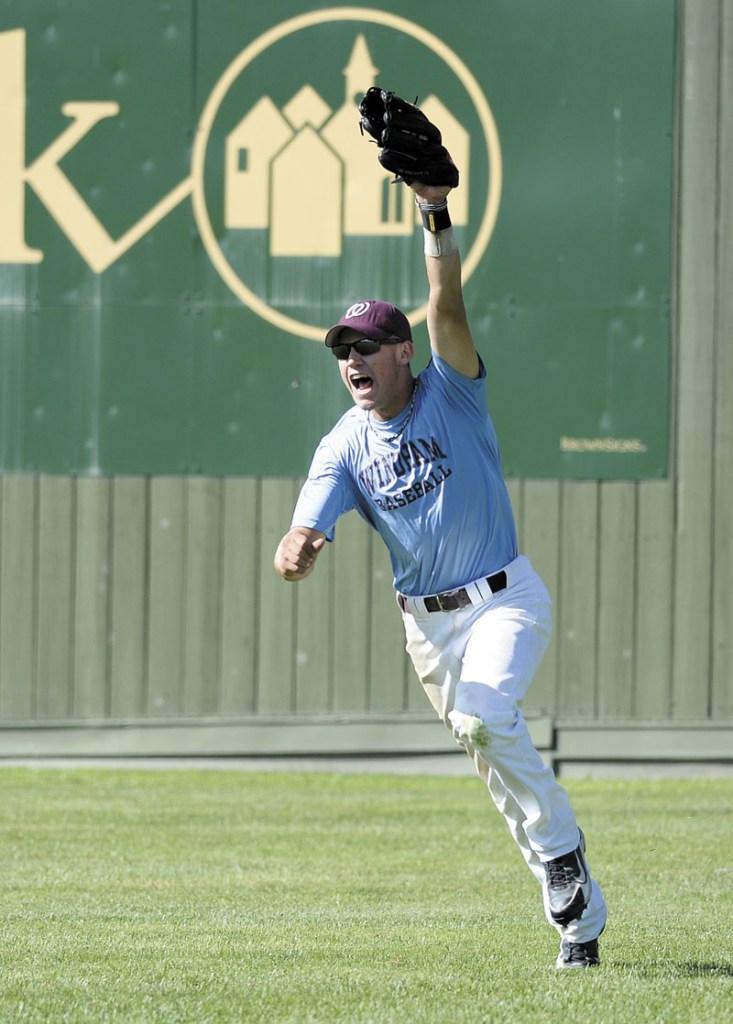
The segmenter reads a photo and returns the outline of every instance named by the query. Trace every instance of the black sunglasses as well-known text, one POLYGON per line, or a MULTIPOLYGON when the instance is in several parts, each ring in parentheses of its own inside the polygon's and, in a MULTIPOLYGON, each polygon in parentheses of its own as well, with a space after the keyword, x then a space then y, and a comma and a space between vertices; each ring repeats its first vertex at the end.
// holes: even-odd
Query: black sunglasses
POLYGON ((389 344, 397 344, 404 340, 399 338, 390 338, 382 340, 370 339, 364 338, 348 344, 342 343, 331 346, 331 350, 334 356, 339 360, 345 360, 349 358, 351 353, 351 349, 354 349, 358 354, 363 356, 375 354, 379 351, 382 345, 389 344))

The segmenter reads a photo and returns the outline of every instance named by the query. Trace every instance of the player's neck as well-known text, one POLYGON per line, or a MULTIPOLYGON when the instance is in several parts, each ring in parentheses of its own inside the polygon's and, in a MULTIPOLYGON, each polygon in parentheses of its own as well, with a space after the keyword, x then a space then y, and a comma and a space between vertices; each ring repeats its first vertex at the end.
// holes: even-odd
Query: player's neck
POLYGON ((418 380, 410 374, 400 384, 392 399, 386 402, 377 409, 376 405, 370 412, 370 416, 374 419, 381 422, 387 422, 398 417, 407 407, 413 405, 418 380))

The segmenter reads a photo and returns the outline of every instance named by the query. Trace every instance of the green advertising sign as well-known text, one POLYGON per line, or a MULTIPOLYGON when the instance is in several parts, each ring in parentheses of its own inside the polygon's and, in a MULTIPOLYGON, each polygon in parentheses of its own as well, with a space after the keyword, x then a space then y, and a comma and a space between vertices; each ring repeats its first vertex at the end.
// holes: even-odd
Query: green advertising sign
POLYGON ((21 0, 0 0, 0 318, 2 371, 0 469, 57 473, 295 475, 305 472, 314 446, 349 403, 322 337, 349 304, 361 298, 384 297, 407 312, 417 337, 416 371, 428 360, 421 229, 410 192, 380 167, 373 144, 359 132, 357 102, 373 83, 413 98, 439 126, 462 175, 450 210, 463 253, 465 298, 477 345, 488 367, 489 398, 509 476, 636 479, 667 474, 674 27, 673 1, 491 0, 464 18, 454 6, 434 3, 318 8, 280 0, 255 8, 223 0, 198 4, 133 0, 122 6, 72 0, 54 9, 21 0))

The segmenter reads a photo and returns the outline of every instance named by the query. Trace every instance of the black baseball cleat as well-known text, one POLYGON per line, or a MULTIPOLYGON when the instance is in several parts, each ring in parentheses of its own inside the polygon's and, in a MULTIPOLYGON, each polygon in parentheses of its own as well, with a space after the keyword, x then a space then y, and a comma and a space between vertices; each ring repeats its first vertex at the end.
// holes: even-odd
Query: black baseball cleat
POLYGON ((599 965, 600 961, 597 939, 584 943, 575 943, 562 938, 559 954, 556 963, 557 969, 578 968, 586 968, 599 965))
POLYGON ((556 924, 563 926, 580 917, 587 906, 591 896, 592 884, 587 864, 584 857, 585 840, 580 830, 580 842, 576 850, 544 863, 550 916, 556 924))

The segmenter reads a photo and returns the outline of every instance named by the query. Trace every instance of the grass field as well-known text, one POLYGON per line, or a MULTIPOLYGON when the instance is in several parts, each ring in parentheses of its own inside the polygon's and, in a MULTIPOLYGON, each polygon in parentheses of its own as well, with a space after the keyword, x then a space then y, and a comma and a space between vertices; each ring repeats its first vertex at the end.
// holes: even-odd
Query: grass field
POLYGON ((733 1019, 733 784, 730 780, 568 782, 568 788, 588 838, 589 861, 605 890, 612 914, 602 944, 602 967, 589 971, 555 971, 557 935, 544 921, 536 885, 478 779, 374 775, 256 773, 232 771, 4 768, 0 773, 0 863, 2 867, 0 1021, 192 1024, 240 1022, 263 1024, 484 1024, 488 1022, 723 1024, 733 1019))

